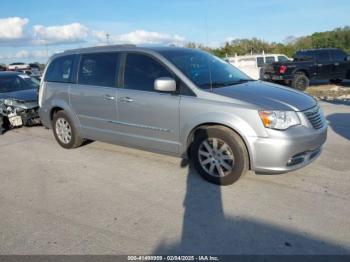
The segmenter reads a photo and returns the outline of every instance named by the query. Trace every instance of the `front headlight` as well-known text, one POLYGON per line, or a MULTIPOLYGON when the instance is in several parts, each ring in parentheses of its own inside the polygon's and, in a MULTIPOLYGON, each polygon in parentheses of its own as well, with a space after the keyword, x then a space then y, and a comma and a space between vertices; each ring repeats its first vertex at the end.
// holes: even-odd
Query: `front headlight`
POLYGON ((292 111, 259 111, 259 114, 262 121, 265 127, 268 128, 274 129, 283 130, 287 129, 292 126, 298 125, 300 124, 300 120, 296 112, 292 111))

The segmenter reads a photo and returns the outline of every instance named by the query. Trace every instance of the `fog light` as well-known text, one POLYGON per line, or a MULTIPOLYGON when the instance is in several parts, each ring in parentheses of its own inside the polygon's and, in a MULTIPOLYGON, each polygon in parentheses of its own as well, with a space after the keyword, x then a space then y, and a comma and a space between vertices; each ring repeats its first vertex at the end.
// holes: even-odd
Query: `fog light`
POLYGON ((288 160, 287 165, 287 166, 291 166, 299 164, 303 162, 304 162, 305 158, 305 154, 303 153, 304 154, 299 154, 294 156, 290 159, 288 160))

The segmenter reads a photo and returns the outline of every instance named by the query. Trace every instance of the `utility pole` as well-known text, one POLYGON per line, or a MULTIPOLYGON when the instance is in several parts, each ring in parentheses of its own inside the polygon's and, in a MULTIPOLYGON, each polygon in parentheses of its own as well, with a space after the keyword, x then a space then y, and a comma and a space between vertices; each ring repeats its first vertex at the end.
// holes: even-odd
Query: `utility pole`
POLYGON ((110 34, 106 33, 105 37, 106 35, 106 42, 108 46, 109 44, 109 40, 110 34))

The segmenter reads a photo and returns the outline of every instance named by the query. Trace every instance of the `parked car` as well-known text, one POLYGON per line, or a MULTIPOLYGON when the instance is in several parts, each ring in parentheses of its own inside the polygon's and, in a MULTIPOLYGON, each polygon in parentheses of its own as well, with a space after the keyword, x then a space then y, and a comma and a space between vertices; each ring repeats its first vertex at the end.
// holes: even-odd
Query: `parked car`
POLYGON ((0 63, 0 71, 6 71, 6 66, 5 65, 1 65, 0 63))
POLYGON ((148 150, 190 158, 194 166, 205 179, 216 184, 226 185, 234 182, 249 169, 260 172, 271 173, 281 173, 304 167, 319 156, 327 134, 327 125, 321 109, 314 98, 301 92, 270 83, 253 80, 228 63, 206 52, 194 49, 168 47, 146 48, 127 46, 109 46, 72 50, 57 54, 50 59, 39 90, 40 117, 45 127, 53 129, 53 133, 59 145, 68 149, 80 146, 85 139, 95 140, 141 148, 148 150))
POLYGON ((9 64, 7 69, 9 70, 7 71, 11 71, 26 70, 30 70, 30 65, 26 63, 18 62, 13 63, 9 64))
POLYGON ((310 80, 316 79, 319 80, 328 80, 334 83, 341 83, 343 79, 350 79, 350 56, 340 49, 332 48, 324 48, 322 49, 310 49, 298 51, 293 57, 295 61, 278 62, 265 66, 264 73, 264 80, 273 81, 290 85, 294 88, 304 90, 309 86, 310 80))
POLYGON ((18 72, 29 75, 30 76, 33 78, 37 79, 39 82, 41 79, 41 75, 40 71, 36 71, 35 69, 33 70, 19 70, 15 71, 18 72))
POLYGON ((40 122, 38 111, 37 95, 38 95, 39 82, 27 75, 16 72, 0 72, 0 135, 7 129, 24 125, 28 126, 36 124, 40 122))
POLYGON ((228 57, 224 59, 226 61, 233 65, 239 69, 250 77, 257 80, 259 79, 263 79, 264 74, 263 71, 265 65, 267 64, 271 64, 278 61, 279 62, 285 62, 291 60, 286 55, 280 54, 266 54, 262 53, 264 54, 250 55, 228 57))

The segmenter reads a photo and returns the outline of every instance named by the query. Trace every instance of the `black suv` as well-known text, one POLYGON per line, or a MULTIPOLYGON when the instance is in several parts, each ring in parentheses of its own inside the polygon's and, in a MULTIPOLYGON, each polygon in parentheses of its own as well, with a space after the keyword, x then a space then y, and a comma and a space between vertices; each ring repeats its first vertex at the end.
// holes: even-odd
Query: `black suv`
POLYGON ((302 50, 295 53, 293 61, 281 62, 277 62, 265 66, 264 71, 264 79, 267 81, 271 81, 289 85, 296 89, 305 90, 309 85, 310 80, 316 79, 319 80, 329 80, 334 83, 339 83, 344 79, 350 79, 350 56, 340 49, 332 48, 325 48, 323 49, 312 49, 302 50))

